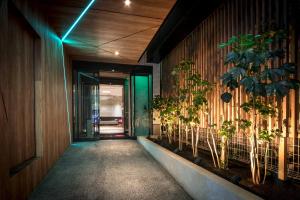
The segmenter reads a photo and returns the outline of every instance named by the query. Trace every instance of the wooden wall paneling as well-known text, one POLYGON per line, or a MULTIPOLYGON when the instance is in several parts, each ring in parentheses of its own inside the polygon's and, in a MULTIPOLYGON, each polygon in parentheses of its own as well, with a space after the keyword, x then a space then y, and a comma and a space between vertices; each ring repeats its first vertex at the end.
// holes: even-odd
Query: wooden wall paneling
MULTIPOLYGON (((222 42, 225 42, 227 38, 226 37, 225 33, 226 33, 226 3, 222 9, 222 16, 223 14, 222 21, 223 19, 222 23, 223 25, 222 24, 223 29, 221 33, 222 33, 222 42)), ((222 101, 222 106, 221 108, 222 112, 221 117, 222 119, 220 123, 224 122, 223 121, 223 120, 227 120, 228 118, 226 110, 227 106, 228 105, 223 102, 222 101)), ((222 57, 221 74, 223 74, 226 70, 226 66, 224 64, 224 60, 226 56, 227 52, 227 48, 224 48, 223 52, 222 50, 222 57)))
MULTIPOLYGON (((300 138, 300 123, 299 119, 300 113, 300 89, 298 89, 296 95, 296 106, 295 108, 297 112, 296 113, 296 129, 297 133, 296 134, 297 138, 300 138)), ((296 57, 296 65, 299 66, 300 66, 300 27, 299 23, 296 23, 296 39, 295 37, 296 47, 295 51, 296 57)), ((300 70, 298 66, 297 71, 297 75, 298 81, 300 78, 300 70)), ((293 13, 293 17, 296 17, 294 16, 298 15, 296 8, 293 13)), ((299 16, 298 19, 299 21, 299 16)))
MULTIPOLYGON (((210 119, 218 126, 216 127, 218 130, 220 122, 219 121, 221 113, 220 112, 221 103, 219 100, 220 90, 218 74, 219 74, 219 69, 221 57, 221 52, 219 48, 217 48, 216 51, 216 64, 214 67, 216 73, 215 74, 215 86, 214 90, 217 92, 212 92, 211 95, 215 96, 217 103, 216 111, 216 115, 214 119, 210 119)), ((221 41, 220 36, 220 32, 221 26, 219 25, 220 21, 220 9, 219 7, 216 11, 215 15, 216 17, 216 39, 216 45, 220 45, 219 44, 221 41)))
MULTIPOLYGON (((210 101, 213 103, 209 103, 209 111, 213 111, 211 115, 212 115, 211 118, 215 119, 217 115, 216 113, 217 103, 217 97, 210 94, 209 94, 212 99, 213 97, 213 101, 210 101), (214 104, 215 106, 215 107, 213 106, 214 104)), ((211 45, 216 46, 217 44, 217 40, 216 33, 217 35, 216 24, 216 15, 213 15, 213 34, 214 32, 213 40, 213 44, 211 45)), ((213 55, 212 57, 213 63, 211 67, 213 72, 216 68, 216 62, 215 58, 217 57, 216 51, 213 51, 213 55)), ((216 81, 216 74, 212 73, 212 83, 215 83, 216 81)), ((209 123, 211 123, 209 119, 208 122, 209 123)))
POLYGON ((31 58, 35 46, 30 38, 30 34, 14 25, 10 25, 10 38, 14 39, 8 44, 8 39, 3 35, 8 34, 8 19, 6 15, 8 11, 8 0, 0 1, 1 15, 1 33, 0 42, 1 56, 0 74, 1 78, 0 83, 0 88, 3 92, 1 95, 5 101, 0 100, 0 110, 2 111, 5 106, 9 107, 8 112, 8 119, 4 129, 1 111, 1 130, 5 130, 0 135, 1 151, 3 155, 0 160, 0 186, 4 184, 7 188, 0 187, 0 194, 1 199, 16 199, 20 200, 25 199, 33 189, 42 179, 68 145, 69 143, 69 137, 67 129, 67 120, 66 105, 64 87, 63 67, 62 66, 63 60, 61 52, 61 44, 58 38, 49 27, 46 21, 41 15, 40 11, 35 6, 37 2, 15 0, 14 2, 17 8, 26 19, 26 20, 40 36, 41 40, 40 47, 41 45, 40 54, 33 59, 26 59, 26 54, 31 58), (8 166, 2 165, 2 161, 8 162, 9 158, 5 158, 9 151, 15 157, 12 159, 12 165, 21 159, 25 158, 33 152, 33 147, 36 147, 36 156, 35 160, 13 176, 9 177, 9 170, 8 166), (12 134, 8 134, 8 130, 14 129, 21 133, 14 139, 18 144, 19 148, 12 149, 7 145, 12 138, 12 134), (29 137, 24 139, 24 132, 33 133, 34 131, 41 136, 33 141, 43 145, 37 146, 25 141, 29 141, 29 137), (7 62, 1 57, 6 54, 1 51, 8 46, 11 48, 8 52, 7 62), (35 111, 36 120, 29 119, 29 108, 35 111), (19 105, 13 106, 13 101, 23 102, 26 106, 19 105), (29 67, 35 64, 35 75, 32 68, 29 67), (14 87, 18 92, 10 92, 14 87), (21 153, 22 145, 24 145, 24 151, 21 153), (8 105, 7 101, 13 99, 8 105), (26 53, 23 52, 26 46, 26 53))
MULTIPOLYGON (((230 38, 233 34, 234 36, 234 29, 233 24, 234 18, 233 5, 233 1, 231 0, 228 5, 228 11, 229 15, 228 20, 228 38, 230 38)), ((233 121, 235 120, 235 101, 233 101, 235 100, 231 101, 229 106, 230 117, 229 119, 233 121)), ((236 93, 237 90, 234 90, 234 95, 233 99, 235 99, 236 93)))
POLYGON ((0 160, 0 199, 7 199, 7 183, 9 179, 8 166, 8 151, 7 147, 8 141, 7 135, 8 136, 7 132, 2 130, 7 130, 7 122, 8 120, 6 112, 6 103, 4 100, 5 91, 4 90, 4 86, 7 85, 5 73, 6 73, 7 68, 3 67, 7 65, 7 48, 6 44, 7 38, 7 31, 8 26, 7 19, 7 0, 2 0, 4 1, 0 1, 0 20, 1 28, 0 35, 0 131, 0 149, 1 153, 0 160))
MULTIPOLYGON (((280 119, 280 116, 279 119, 279 126, 281 126, 283 130, 283 134, 281 138, 280 136, 279 143, 279 148, 278 169, 278 178, 281 180, 286 180, 287 178, 287 157, 288 153, 287 148, 287 142, 289 135, 289 107, 288 103, 290 98, 289 95, 283 99, 283 101, 282 105, 283 111, 280 119), (285 119, 286 123, 283 123, 285 119)), ((286 56, 284 62, 289 62, 290 60, 290 52, 288 40, 285 41, 283 48, 284 48, 286 52, 286 56)), ((288 22, 286 17, 287 16, 283 16, 285 23, 286 21, 286 26, 284 28, 288 31, 288 35, 290 31, 289 27, 287 24, 288 22)), ((287 6, 285 1, 284 0, 283 10, 283 14, 287 15, 287 6)))

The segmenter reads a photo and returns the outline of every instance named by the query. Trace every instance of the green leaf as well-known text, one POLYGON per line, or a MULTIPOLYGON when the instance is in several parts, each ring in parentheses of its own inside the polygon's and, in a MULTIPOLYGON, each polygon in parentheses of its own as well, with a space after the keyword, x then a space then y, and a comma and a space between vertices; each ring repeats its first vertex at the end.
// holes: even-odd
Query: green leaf
POLYGON ((228 92, 226 92, 221 95, 221 99, 226 103, 229 103, 230 102, 232 98, 232 94, 228 92))
POLYGON ((248 113, 252 108, 252 104, 248 102, 243 103, 240 107, 244 110, 244 112, 248 113))
POLYGON ((226 47, 227 45, 227 43, 221 43, 221 45, 220 43, 218 47, 221 48, 221 49, 226 47))
POLYGON ((222 124, 221 129, 220 127, 219 134, 222 136, 226 136, 224 137, 230 138, 235 134, 236 130, 236 128, 231 120, 229 121, 225 120, 222 124))
POLYGON ((268 58, 272 59, 279 58, 283 58, 284 56, 284 50, 282 49, 276 49, 272 51, 269 51, 269 53, 268 58))
POLYGON ((261 73, 260 77, 261 79, 275 81, 281 78, 285 73, 286 72, 282 69, 278 68, 266 68, 268 69, 264 69, 261 73))
POLYGON ((288 81, 292 84, 291 85, 290 89, 298 89, 300 86, 300 81, 296 79, 291 79, 288 81))
POLYGON ((255 39, 261 39, 262 37, 262 35, 258 34, 256 36, 255 34, 255 39))
POLYGON ((295 74, 296 72, 296 68, 294 64, 290 63, 286 63, 279 68, 282 69, 287 73, 285 74, 295 74))
POLYGON ((232 51, 228 53, 225 61, 225 64, 234 63, 238 60, 239 56, 236 52, 232 51))
POLYGON ((246 91, 246 92, 250 93, 254 93, 255 91, 255 87, 258 83, 258 82, 257 78, 248 76, 249 77, 244 77, 240 82, 240 84, 244 86, 246 91))
POLYGON ((266 90, 268 96, 275 95, 282 97, 286 96, 289 92, 289 90, 294 88, 294 84, 291 82, 286 80, 282 80, 280 81, 274 82, 265 86, 266 90))
POLYGON ((246 70, 244 68, 238 67, 234 67, 232 68, 227 72, 231 74, 234 79, 237 78, 241 77, 239 76, 244 76, 246 74, 246 70))

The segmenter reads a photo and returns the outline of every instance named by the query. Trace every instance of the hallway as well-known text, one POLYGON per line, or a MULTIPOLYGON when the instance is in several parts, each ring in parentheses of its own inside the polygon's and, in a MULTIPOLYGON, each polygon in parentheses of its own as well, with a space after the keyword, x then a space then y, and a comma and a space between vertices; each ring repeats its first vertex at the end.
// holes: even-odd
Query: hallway
POLYGON ((71 145, 42 182, 31 195, 29 199, 34 200, 47 200, 53 199, 57 200, 80 199, 107 199, 111 200, 118 199, 162 199, 166 200, 170 199, 191 199, 185 192, 167 172, 149 155, 142 149, 136 141, 132 140, 103 140, 105 141, 75 143, 71 145))

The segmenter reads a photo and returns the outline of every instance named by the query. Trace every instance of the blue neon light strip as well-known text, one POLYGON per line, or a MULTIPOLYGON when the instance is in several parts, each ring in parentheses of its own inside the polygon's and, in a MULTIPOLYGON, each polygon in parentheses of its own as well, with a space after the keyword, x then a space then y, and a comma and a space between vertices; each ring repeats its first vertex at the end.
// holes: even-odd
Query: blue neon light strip
POLYGON ((65 34, 62 38, 62 41, 64 41, 71 32, 79 22, 80 20, 88 10, 93 4, 95 1, 96 0, 91 0, 91 1, 87 6, 76 20, 65 34))
POLYGON ((65 65, 64 48, 63 44, 61 42, 62 46, 62 53, 63 63, 63 67, 64 83, 65 94, 66 102, 66 107, 67 115, 68 125, 68 129, 70 140, 70 145, 72 142, 71 127, 70 120, 69 105, 68 96, 67 81, 66 70, 65 65))

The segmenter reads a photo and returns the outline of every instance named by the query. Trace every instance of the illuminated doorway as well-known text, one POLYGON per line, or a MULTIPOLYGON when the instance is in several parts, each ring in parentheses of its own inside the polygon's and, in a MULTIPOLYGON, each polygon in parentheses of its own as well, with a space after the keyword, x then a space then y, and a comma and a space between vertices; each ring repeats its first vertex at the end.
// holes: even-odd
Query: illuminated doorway
POLYGON ((124 134, 124 86, 122 85, 100 84, 100 135, 103 134, 103 135, 108 134, 124 134))
POLYGON ((152 89, 152 68, 147 66, 114 65, 112 68, 111 64, 92 63, 83 61, 73 62, 73 96, 72 101, 73 127, 73 141, 83 141, 103 139, 134 139, 138 136, 149 136, 152 132, 152 118, 151 111, 152 89))

